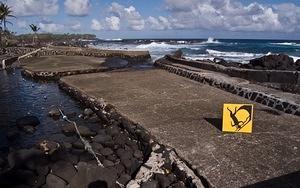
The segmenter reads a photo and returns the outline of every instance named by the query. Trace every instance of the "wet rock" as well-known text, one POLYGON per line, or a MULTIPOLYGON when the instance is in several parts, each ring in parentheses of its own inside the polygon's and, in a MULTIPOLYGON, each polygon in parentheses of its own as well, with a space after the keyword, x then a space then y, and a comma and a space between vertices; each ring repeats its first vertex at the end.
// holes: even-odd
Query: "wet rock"
POLYGON ((150 181, 142 183, 141 188, 159 188, 159 185, 157 181, 153 180, 154 181, 150 181))
POLYGON ((85 137, 89 137, 97 135, 96 134, 96 132, 91 131, 88 127, 84 126, 78 126, 78 129, 81 135, 81 136, 85 137))
POLYGON ((112 140, 112 137, 108 135, 97 135, 93 138, 93 142, 98 142, 96 143, 104 144, 104 143, 112 140))
POLYGON ((30 126, 35 127, 40 124, 40 122, 38 118, 34 116, 24 116, 24 117, 17 119, 16 123, 17 127, 21 129, 25 126, 30 126))
POLYGON ((52 107, 48 113, 48 116, 54 118, 52 119, 58 120, 60 118, 61 114, 58 108, 54 107, 52 107))
POLYGON ((172 183, 168 177, 169 176, 167 176, 163 174, 155 174, 155 180, 157 180, 161 188, 165 188, 169 187, 171 183, 172 183))
POLYGON ((125 171, 125 167, 121 164, 116 164, 118 165, 114 165, 116 166, 114 167, 118 174, 119 175, 124 173, 125 171))
POLYGON ((112 126, 107 128, 107 133, 113 137, 118 135, 120 132, 119 128, 115 126, 112 126))
POLYGON ((15 167, 17 167, 24 164, 26 162, 31 161, 29 160, 34 160, 43 156, 43 153, 39 150, 32 148, 30 149, 23 149, 12 152, 9 153, 7 158, 9 166, 12 168, 15 167))
POLYGON ((67 149, 65 150, 70 151, 72 148, 72 144, 68 142, 63 142, 63 145, 64 149, 67 149))
POLYGON ((66 186, 66 182, 62 179, 57 176, 53 175, 54 174, 49 174, 46 179, 46 184, 47 188, 65 188, 66 186))
MULTIPOLYGON (((95 136, 97 133, 90 130, 88 127, 84 126, 78 126, 79 133, 84 137, 88 137, 95 136)), ((64 134, 66 136, 72 136, 76 134, 77 134, 74 125, 67 125, 62 128, 63 135, 64 134)))
POLYGON ((113 151, 109 148, 104 148, 100 150, 100 153, 104 156, 108 156, 113 154, 113 151))
POLYGON ((139 150, 135 150, 133 155, 134 157, 139 159, 143 159, 143 153, 139 150))
POLYGON ((100 151, 103 147, 100 143, 95 142, 94 141, 91 145, 94 150, 96 151, 100 151))
POLYGON ((124 149, 121 148, 117 150, 117 154, 121 160, 124 159, 122 160, 127 159, 131 159, 133 157, 131 152, 129 151, 124 150, 124 149))
POLYGON ((85 162, 87 162, 95 160, 94 156, 91 154, 87 152, 85 152, 81 154, 80 157, 80 161, 85 162))
POLYGON ((180 181, 176 183, 171 186, 173 188, 185 188, 186 187, 184 183, 181 181, 180 181))
POLYGON ((31 126, 25 126, 21 129, 25 132, 31 134, 33 134, 35 131, 36 130, 35 127, 31 126))
POLYGON ((136 159, 135 158, 131 159, 130 173, 131 175, 135 174, 141 165, 141 163, 136 159))
POLYGON ((30 134, 34 133, 36 129, 35 127, 40 124, 40 122, 38 118, 34 116, 27 116, 17 119, 16 123, 17 127, 27 133, 31 133, 30 134))
POLYGON ((182 58, 183 54, 182 50, 180 49, 176 50, 172 55, 173 57, 178 58, 182 58))
POLYGON ((260 58, 258 58, 250 60, 250 61, 249 65, 255 69, 277 70, 295 70, 294 62, 293 58, 289 57, 288 55, 282 54, 270 54, 272 55, 267 55, 260 58))
POLYGON ((52 154, 60 148, 60 144, 56 142, 47 140, 44 140, 38 143, 38 145, 39 149, 46 154, 52 155, 50 154, 52 154))
POLYGON ((113 169, 107 168, 103 168, 92 164, 84 163, 86 162, 82 162, 78 163, 78 171, 70 183, 68 187, 73 188, 85 188, 89 187, 90 184, 97 184, 94 182, 99 182, 101 181, 102 183, 107 185, 107 187, 111 187, 116 184, 115 183, 117 179, 117 171, 113 169))
POLYGON ((52 174, 53 174, 61 178, 67 182, 70 182, 73 177, 75 176, 76 172, 76 171, 72 164, 68 162, 64 161, 59 161, 55 163, 51 166, 52 174))
POLYGON ((103 162, 104 167, 109 167, 114 166, 114 163, 112 161, 108 160, 105 159, 103 162))
POLYGON ((79 138, 76 142, 72 143, 72 147, 76 149, 84 149, 84 145, 80 139, 79 138))
POLYGON ((120 145, 124 145, 128 140, 128 136, 124 134, 122 134, 118 135, 118 136, 114 138, 115 143, 120 145))
POLYGON ((62 127, 62 132, 64 135, 70 137, 68 136, 72 136, 76 134, 75 131, 75 129, 73 125, 66 125, 62 127))
POLYGON ((122 174, 117 181, 121 184, 125 186, 131 179, 131 176, 127 174, 122 174))
POLYGON ((43 175, 46 176, 49 172, 50 169, 48 165, 39 165, 38 167, 37 165, 36 171, 39 175, 43 175))
POLYGON ((91 110, 93 109, 87 108, 85 108, 83 112, 84 115, 86 116, 90 116, 94 114, 95 113, 91 110))

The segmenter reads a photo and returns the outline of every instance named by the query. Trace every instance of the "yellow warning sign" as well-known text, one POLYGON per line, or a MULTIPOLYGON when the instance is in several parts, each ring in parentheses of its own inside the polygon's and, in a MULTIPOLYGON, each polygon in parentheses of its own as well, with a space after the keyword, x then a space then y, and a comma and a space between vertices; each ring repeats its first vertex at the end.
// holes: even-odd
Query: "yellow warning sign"
POLYGON ((251 104, 224 104, 223 109, 223 120, 222 131, 225 132, 235 132, 250 133, 252 132, 253 120, 253 105, 251 104))

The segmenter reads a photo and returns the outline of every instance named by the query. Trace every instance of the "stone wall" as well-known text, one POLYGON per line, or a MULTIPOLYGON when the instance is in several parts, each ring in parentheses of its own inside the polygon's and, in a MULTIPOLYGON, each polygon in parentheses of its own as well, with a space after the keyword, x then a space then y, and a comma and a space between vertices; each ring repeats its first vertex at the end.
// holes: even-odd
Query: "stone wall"
MULTIPOLYGON (((285 100, 269 94, 247 88, 222 81, 211 78, 207 78, 200 73, 195 71, 189 70, 181 67, 173 66, 170 64, 165 63, 166 59, 162 58, 157 60, 154 65, 167 71, 196 81, 201 83, 208 84, 214 87, 224 90, 233 94, 238 95, 245 98, 262 104, 289 114, 293 114, 299 116, 300 116, 300 105, 293 102, 285 100)), ((198 64, 201 66, 206 64, 198 64)), ((190 63, 188 61, 181 61, 190 63)))
POLYGON ((300 85, 300 72, 298 71, 291 71, 269 70, 258 70, 246 69, 231 67, 227 67, 213 63, 212 62, 203 60, 204 61, 198 61, 182 59, 173 57, 169 55, 168 54, 165 58, 175 63, 177 63, 207 70, 221 72, 233 77, 238 77, 252 81, 266 83, 264 82, 288 84, 296 85, 300 85))

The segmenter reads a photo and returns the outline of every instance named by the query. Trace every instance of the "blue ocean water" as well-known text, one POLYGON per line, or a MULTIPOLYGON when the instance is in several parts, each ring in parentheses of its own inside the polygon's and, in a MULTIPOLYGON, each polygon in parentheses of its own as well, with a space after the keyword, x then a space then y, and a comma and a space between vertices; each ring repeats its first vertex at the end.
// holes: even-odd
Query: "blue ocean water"
POLYGON ((300 40, 264 40, 242 39, 217 39, 209 38, 207 39, 119 39, 103 40, 97 41, 97 43, 90 46, 102 49, 106 48, 112 49, 145 50, 149 50, 151 55, 154 60, 169 53, 178 49, 182 49, 186 57, 192 59, 212 59, 216 57, 223 58, 230 61, 234 61, 244 63, 248 63, 250 59, 256 58, 268 54, 273 54, 284 53, 293 57, 295 61, 300 58, 300 40))

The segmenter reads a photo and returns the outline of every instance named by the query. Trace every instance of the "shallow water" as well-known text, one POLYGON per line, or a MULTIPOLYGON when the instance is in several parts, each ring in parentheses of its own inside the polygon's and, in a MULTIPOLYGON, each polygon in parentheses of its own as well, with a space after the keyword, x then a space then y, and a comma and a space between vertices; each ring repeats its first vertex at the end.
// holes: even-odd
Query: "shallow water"
POLYGON ((28 148, 36 144, 38 140, 44 139, 59 132, 62 121, 53 121, 53 118, 48 117, 48 113, 52 105, 60 106, 66 113, 76 112, 77 116, 81 111, 79 103, 74 100, 69 96, 59 89, 57 83, 51 82, 37 82, 29 79, 25 79, 22 77, 20 69, 11 69, 9 70, 4 70, 0 71, 0 146, 1 152, 6 152, 10 146, 17 148, 28 148), (25 134, 22 131, 20 137, 13 141, 9 141, 6 137, 6 132, 10 129, 15 127, 16 119, 26 115, 33 115, 39 118, 41 124, 37 126, 37 131, 33 134, 25 134))

